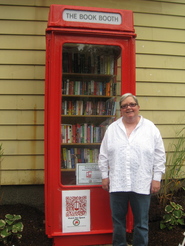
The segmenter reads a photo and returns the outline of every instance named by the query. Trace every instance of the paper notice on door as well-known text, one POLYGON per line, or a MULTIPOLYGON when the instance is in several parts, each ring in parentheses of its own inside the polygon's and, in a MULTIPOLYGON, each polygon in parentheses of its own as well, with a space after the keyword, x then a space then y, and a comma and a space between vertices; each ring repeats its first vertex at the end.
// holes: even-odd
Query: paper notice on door
POLYGON ((76 232, 81 232, 90 231, 90 190, 70 190, 66 191, 62 191, 62 229, 63 233, 76 232))
POLYGON ((97 163, 77 163, 76 166, 76 184, 79 185, 101 185, 102 182, 101 173, 100 171, 97 163))

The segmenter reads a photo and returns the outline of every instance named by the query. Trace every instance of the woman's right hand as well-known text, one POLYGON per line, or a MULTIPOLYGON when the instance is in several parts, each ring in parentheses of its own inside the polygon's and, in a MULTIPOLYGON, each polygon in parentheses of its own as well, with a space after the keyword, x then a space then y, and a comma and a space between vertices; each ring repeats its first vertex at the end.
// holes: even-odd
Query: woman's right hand
POLYGON ((102 179, 102 188, 107 191, 109 191, 109 178, 104 178, 106 179, 102 179))

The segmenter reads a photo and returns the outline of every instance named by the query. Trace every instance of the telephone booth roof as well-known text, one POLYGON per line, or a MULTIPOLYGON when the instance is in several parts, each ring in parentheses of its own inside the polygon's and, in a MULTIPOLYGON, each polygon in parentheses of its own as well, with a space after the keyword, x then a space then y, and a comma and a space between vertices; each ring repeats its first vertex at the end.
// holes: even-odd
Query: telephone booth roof
POLYGON ((115 9, 87 7, 62 5, 51 5, 49 14, 48 23, 48 29, 53 28, 78 28, 91 29, 112 30, 133 33, 135 32, 133 22, 133 12, 129 10, 115 9))

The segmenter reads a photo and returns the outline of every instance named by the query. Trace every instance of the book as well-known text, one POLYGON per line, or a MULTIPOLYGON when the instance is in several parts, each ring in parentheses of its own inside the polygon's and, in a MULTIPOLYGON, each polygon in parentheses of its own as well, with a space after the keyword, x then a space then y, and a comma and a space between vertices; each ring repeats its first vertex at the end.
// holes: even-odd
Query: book
POLYGON ((61 127, 61 142, 64 143, 72 143, 72 124, 62 124, 61 127))
POLYGON ((76 161, 74 148, 70 148, 71 164, 71 168, 75 168, 75 163, 76 165, 75 159, 76 161))
POLYGON ((67 149, 66 148, 62 148, 62 166, 63 168, 67 168, 67 149))
POLYGON ((72 168, 71 159, 71 153, 70 149, 67 149, 67 168, 70 169, 72 168))

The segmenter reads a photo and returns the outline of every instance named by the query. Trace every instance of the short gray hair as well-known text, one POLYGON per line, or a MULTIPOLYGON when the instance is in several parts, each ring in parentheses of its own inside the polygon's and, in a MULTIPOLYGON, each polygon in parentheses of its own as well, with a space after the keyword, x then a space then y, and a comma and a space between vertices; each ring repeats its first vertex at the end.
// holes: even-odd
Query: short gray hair
POLYGON ((122 95, 120 99, 120 103, 119 101, 121 107, 121 103, 128 97, 132 97, 135 101, 137 104, 138 106, 139 104, 138 99, 135 97, 137 96, 135 96, 131 93, 126 93, 122 95))

